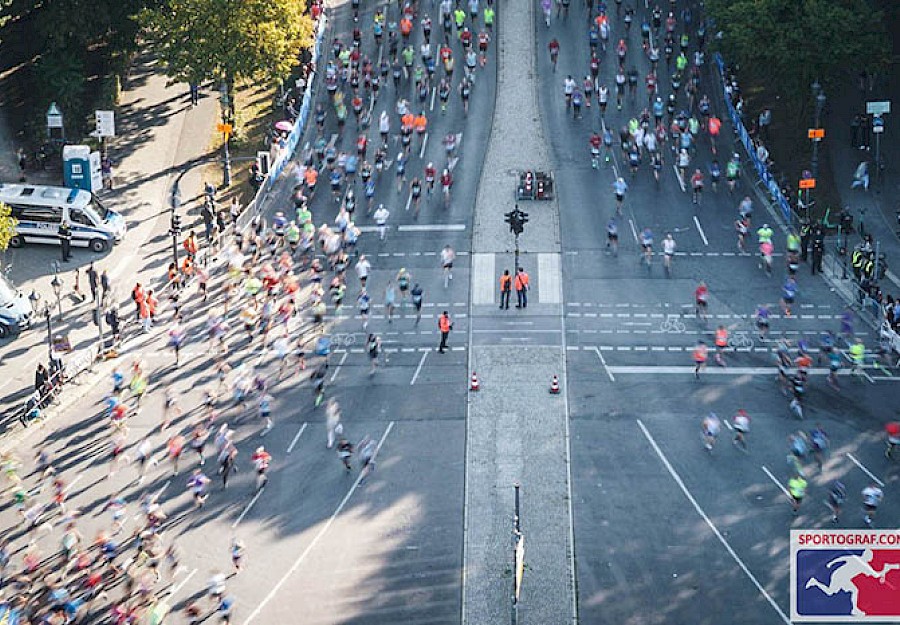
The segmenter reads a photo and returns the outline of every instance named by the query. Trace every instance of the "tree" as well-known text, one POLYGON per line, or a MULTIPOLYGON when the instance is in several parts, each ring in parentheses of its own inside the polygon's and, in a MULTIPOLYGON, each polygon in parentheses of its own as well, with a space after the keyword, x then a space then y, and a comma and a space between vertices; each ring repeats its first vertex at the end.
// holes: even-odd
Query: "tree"
POLYGON ((0 201, 0 251, 5 251, 8 247, 10 241, 15 234, 17 224, 17 220, 12 216, 10 207, 0 201))
POLYGON ((890 39, 885 28, 882 13, 874 9, 867 0, 708 0, 706 4, 721 36, 718 45, 728 62, 736 62, 743 70, 762 78, 796 110, 803 110, 811 101, 810 86, 816 79, 828 89, 849 73, 855 74, 864 69, 870 72, 883 71, 890 61, 890 39))
POLYGON ((280 79, 287 76, 296 62, 300 49, 311 46, 313 39, 313 23, 306 11, 306 0, 168 0, 142 12, 142 21, 169 76, 185 82, 198 82, 211 77, 225 86, 227 99, 226 119, 234 119, 234 87, 237 82, 253 78, 280 79))

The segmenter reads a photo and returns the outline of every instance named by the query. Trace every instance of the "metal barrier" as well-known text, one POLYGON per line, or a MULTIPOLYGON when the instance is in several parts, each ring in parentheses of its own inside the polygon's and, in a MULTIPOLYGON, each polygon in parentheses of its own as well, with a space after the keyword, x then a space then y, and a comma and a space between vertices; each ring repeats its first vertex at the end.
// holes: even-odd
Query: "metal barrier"
POLYGON ((723 99, 736 134, 743 145, 749 160, 753 165, 756 171, 759 183, 767 190, 772 200, 780 207, 783 217, 789 225, 792 221, 792 212, 789 203, 782 193, 778 183, 765 164, 758 158, 752 140, 735 108, 724 89, 726 78, 724 61, 719 53, 715 53, 714 58, 721 82, 723 99))

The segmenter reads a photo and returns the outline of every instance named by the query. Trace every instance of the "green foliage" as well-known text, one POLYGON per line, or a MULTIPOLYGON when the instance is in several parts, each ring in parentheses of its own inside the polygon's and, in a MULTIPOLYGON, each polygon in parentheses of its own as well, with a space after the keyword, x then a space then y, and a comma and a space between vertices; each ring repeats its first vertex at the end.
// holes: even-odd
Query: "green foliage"
POLYGON ((0 201, 0 251, 6 250, 13 235, 14 237, 17 220, 11 216, 11 210, 9 206, 0 201))
POLYGON ((849 73, 855 74, 863 69, 872 72, 883 71, 890 60, 890 41, 881 12, 874 10, 867 0, 707 0, 706 7, 716 22, 716 30, 724 34, 718 44, 728 61, 738 63, 743 69, 767 78, 770 87, 792 103, 809 101, 811 85, 817 78, 827 89, 834 86, 849 73))
POLYGON ((37 90, 49 101, 56 101, 67 118, 74 115, 83 110, 84 106, 84 95, 86 83, 84 62, 74 54, 66 54, 58 50, 51 50, 42 56, 34 65, 34 71, 37 90))
POLYGON ((289 74, 301 49, 310 46, 313 40, 313 23, 307 14, 305 0, 167 0, 157 7, 143 11, 141 18, 149 37, 155 44, 161 60, 172 78, 188 82, 214 79, 226 85, 232 107, 234 84, 247 79, 279 79, 289 74))

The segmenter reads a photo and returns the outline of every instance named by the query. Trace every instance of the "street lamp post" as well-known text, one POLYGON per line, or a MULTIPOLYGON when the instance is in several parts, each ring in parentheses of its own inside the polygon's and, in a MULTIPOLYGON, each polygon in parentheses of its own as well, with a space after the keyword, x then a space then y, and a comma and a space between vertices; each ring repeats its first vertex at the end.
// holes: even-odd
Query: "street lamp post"
POLYGON ((51 282, 51 286, 55 295, 57 304, 59 320, 62 321, 63 317, 61 302, 61 294, 62 284, 57 272, 51 282))
POLYGON ((45 301, 43 312, 45 319, 47 331, 48 356, 51 363, 53 359, 52 325, 50 307, 49 303, 45 301))
MULTIPOLYGON (((817 79, 812 85, 812 94, 815 101, 815 115, 814 128, 820 129, 821 118, 826 102, 826 97, 823 89, 817 79)), ((813 178, 817 178, 818 170, 818 150, 819 138, 813 138, 813 147, 811 167, 813 178)))

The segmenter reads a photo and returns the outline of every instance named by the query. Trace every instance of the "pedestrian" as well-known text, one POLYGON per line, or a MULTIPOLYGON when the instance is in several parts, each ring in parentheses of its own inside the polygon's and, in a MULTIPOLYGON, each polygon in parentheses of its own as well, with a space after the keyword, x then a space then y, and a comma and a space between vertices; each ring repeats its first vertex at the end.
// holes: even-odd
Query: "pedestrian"
POLYGON ((88 278, 91 295, 91 302, 97 302, 97 297, 99 282, 99 276, 94 266, 93 260, 85 272, 88 278))
POLYGON ((806 492, 807 486, 807 481, 800 475, 795 475, 788 480, 788 490, 790 494, 792 509, 795 515, 799 513, 799 509, 806 492))
POLYGON ((852 119, 850 124, 851 134, 851 147, 856 149, 859 145, 860 139, 861 117, 858 113, 852 119))
POLYGON ((189 85, 189 93, 191 106, 194 107, 199 104, 199 84, 195 82, 191 82, 189 85))
POLYGON ((105 320, 110 329, 114 343, 118 342, 120 338, 120 321, 117 308, 116 306, 112 306, 106 311, 105 320))
POLYGON ((384 241, 386 234, 387 227, 386 223, 390 213, 383 204, 380 204, 372 216, 378 229, 380 240, 384 241))
POLYGON ((339 403, 333 398, 329 398, 326 404, 326 446, 329 450, 334 446, 336 432, 341 420, 341 413, 339 403))
POLYGON ((100 165, 102 185, 103 189, 108 190, 113 190, 113 173, 112 175, 113 162, 108 153, 104 153, 101 159, 100 165))
POLYGON ((864 521, 866 525, 871 527, 877 509, 883 498, 883 490, 876 484, 874 483, 863 489, 862 493, 863 505, 865 510, 864 521))
POLYGON ((353 453, 353 446, 343 435, 339 440, 337 446, 337 450, 339 457, 347 472, 352 471, 352 466, 350 460, 353 453))
POLYGON ((63 262, 69 262, 71 255, 71 249, 72 231, 67 221, 63 220, 59 225, 57 234, 61 245, 61 256, 63 262))
POLYGON ((389 280, 385 288, 385 313, 389 324, 392 323, 393 316, 396 306, 396 291, 393 282, 389 280))
POLYGON ((382 345, 380 337, 374 334, 370 333, 367 338, 366 347, 370 360, 371 367, 370 368, 370 375, 374 375, 376 371, 378 360, 382 352, 382 345))
POLYGON ((366 331, 368 325, 370 306, 370 297, 364 287, 360 292, 357 298, 358 309, 361 321, 362 321, 362 329, 366 331))
POLYGON ((375 456, 377 449, 377 444, 375 440, 367 436, 359 443, 361 468, 360 477, 360 484, 364 481, 368 475, 375 470, 375 456))
POLYGON ((233 572, 235 575, 242 570, 243 559, 245 554, 245 547, 243 543, 240 539, 235 538, 232 543, 231 548, 231 557, 233 568, 233 572))
POLYGON ((111 291, 111 282, 106 269, 103 269, 100 276, 101 294, 101 300, 103 303, 107 302, 107 299, 111 291))
POLYGON ((501 277, 499 281, 500 285, 500 309, 509 309, 509 303, 512 287, 512 278, 508 269, 506 269, 501 277))
POLYGON ((766 108, 758 115, 758 129, 759 135, 763 141, 768 141, 769 137, 769 130, 772 119, 772 113, 770 109, 766 108))
POLYGON ((834 480, 831 484, 827 502, 832 511, 832 523, 838 523, 841 510, 846 499, 846 487, 838 480, 834 480))
POLYGON ((824 229, 821 224, 817 224, 813 232, 811 273, 814 275, 823 271, 822 267, 825 247, 825 234, 824 229))
POLYGON ((527 292, 529 289, 529 277, 522 267, 519 267, 515 277, 514 284, 517 296, 517 303, 516 308, 527 308, 527 292))
POLYGON ((355 271, 359 279, 361 288, 365 288, 368 275, 371 269, 371 265, 366 256, 361 254, 355 266, 355 271))
POLYGON ((423 303, 423 290, 417 282, 411 290, 411 296, 413 305, 416 311, 416 324, 417 326, 421 319, 421 311, 423 303))
POLYGON ((140 282, 137 282, 132 290, 131 297, 136 307, 136 318, 139 322, 141 319, 141 310, 145 297, 145 292, 140 282))
POLYGON ((439 353, 444 353, 447 348, 447 342, 453 326, 448 311, 444 310, 438 320, 438 325, 441 336, 440 344, 438 350, 439 353))

